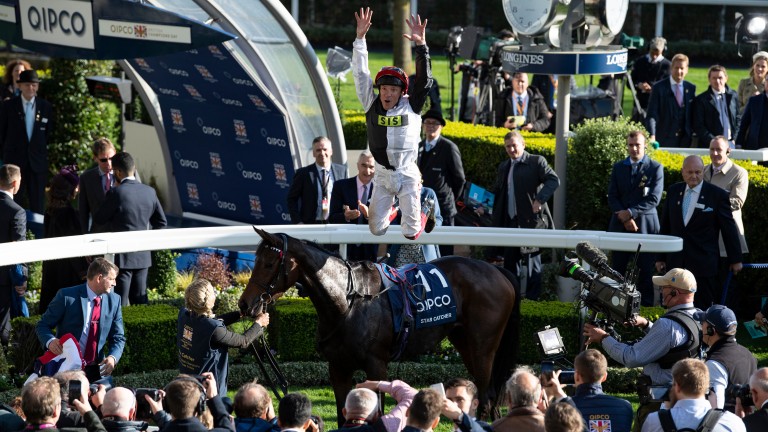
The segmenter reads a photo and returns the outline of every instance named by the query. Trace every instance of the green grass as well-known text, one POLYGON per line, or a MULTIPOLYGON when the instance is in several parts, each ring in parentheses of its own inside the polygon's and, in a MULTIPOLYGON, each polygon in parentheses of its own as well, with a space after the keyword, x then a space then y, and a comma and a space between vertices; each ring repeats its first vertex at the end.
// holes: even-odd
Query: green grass
MULTIPOLYGON (((447 119, 450 105, 450 75, 448 57, 435 53, 439 51, 433 49, 431 54, 433 75, 438 82, 441 96, 444 115, 447 119)), ((362 108, 355 93, 353 77, 348 73, 345 82, 340 82, 340 107, 344 109, 361 110, 362 108)), ((697 86, 697 95, 706 90, 708 86, 707 72, 708 68, 692 67, 685 79, 697 86)), ((392 53, 372 52, 369 55, 369 67, 373 76, 382 66, 392 65, 392 53)), ((737 89, 739 81, 748 76, 748 69, 730 69, 728 84, 733 90, 737 89)), ((631 115, 633 103, 631 93, 625 85, 624 93, 623 108, 626 115, 631 115)), ((575 79, 576 85, 582 87, 590 84, 590 75, 578 75, 575 79)), ((458 110, 458 101, 459 87, 461 83, 461 74, 456 74, 455 106, 458 110)), ((317 51, 318 58, 324 66, 328 51, 317 51)), ((328 79, 335 96, 337 80, 333 78, 328 79)), ((593 82, 596 86, 600 78, 594 75, 593 82)))

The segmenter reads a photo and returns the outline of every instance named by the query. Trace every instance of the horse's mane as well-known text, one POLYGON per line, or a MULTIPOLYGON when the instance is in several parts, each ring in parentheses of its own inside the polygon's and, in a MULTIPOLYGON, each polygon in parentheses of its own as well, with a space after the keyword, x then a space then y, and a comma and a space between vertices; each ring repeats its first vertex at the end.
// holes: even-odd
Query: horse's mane
POLYGON ((310 246, 320 251, 337 258, 339 259, 343 259, 340 255, 338 251, 331 251, 327 249, 323 246, 315 242, 308 240, 301 240, 302 243, 308 246, 310 246))

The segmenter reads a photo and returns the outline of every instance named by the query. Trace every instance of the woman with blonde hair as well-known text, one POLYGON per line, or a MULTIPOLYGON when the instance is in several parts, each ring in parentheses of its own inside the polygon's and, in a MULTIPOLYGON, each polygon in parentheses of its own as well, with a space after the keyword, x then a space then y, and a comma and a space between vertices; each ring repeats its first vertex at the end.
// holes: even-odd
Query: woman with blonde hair
POLYGON ((243 334, 232 332, 226 327, 242 318, 239 311, 230 312, 218 317, 213 312, 216 296, 216 291, 209 281, 202 279, 196 279, 185 289, 185 307, 179 311, 177 330, 177 343, 179 351, 179 369, 182 374, 200 375, 204 372, 212 372, 217 382, 219 394, 226 395, 227 389, 228 361, 228 348, 245 348, 263 334, 263 328, 269 324, 269 314, 265 312, 257 315, 254 324, 243 334))
POLYGON ((768 52, 764 51, 759 51, 752 56, 752 65, 749 73, 750 77, 742 79, 739 83, 737 94, 738 94, 739 110, 742 114, 750 97, 763 93, 764 89, 764 81, 768 72, 768 52))

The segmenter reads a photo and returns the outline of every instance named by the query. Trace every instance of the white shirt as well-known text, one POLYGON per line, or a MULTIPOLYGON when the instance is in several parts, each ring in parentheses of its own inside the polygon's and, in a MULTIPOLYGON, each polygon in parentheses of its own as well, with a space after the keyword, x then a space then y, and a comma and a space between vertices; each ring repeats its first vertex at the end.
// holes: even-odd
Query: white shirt
MULTIPOLYGON (((670 410, 674 422, 677 429, 688 428, 695 430, 698 426, 700 422, 711 408, 709 401, 703 399, 686 399, 678 400, 674 406, 670 410)), ((726 411, 712 431, 715 432, 746 432, 745 426, 742 420, 734 414, 726 411)), ((658 412, 650 414, 643 425, 642 432, 664 432, 661 426, 658 412)))

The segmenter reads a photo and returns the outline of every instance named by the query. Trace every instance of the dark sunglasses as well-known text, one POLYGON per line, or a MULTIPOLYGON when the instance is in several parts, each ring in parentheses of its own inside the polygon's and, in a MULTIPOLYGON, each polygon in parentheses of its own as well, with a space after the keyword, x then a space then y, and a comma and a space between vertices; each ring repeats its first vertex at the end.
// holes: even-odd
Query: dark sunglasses
POLYGON ((113 158, 111 157, 109 158, 102 158, 98 159, 100 162, 105 163, 113 158))

